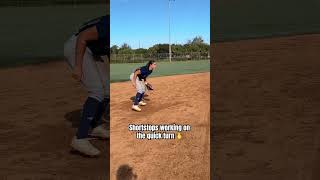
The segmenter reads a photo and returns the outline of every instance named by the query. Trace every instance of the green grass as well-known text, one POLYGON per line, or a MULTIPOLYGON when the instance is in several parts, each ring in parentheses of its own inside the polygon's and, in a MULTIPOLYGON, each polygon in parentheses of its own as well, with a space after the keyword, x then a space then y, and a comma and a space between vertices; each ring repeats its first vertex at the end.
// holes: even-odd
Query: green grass
POLYGON ((213 1, 212 6, 213 23, 211 27, 213 30, 212 38, 213 42, 230 41, 242 39, 283 36, 289 35, 300 34, 320 33, 320 15, 319 11, 320 7, 320 0, 314 0, 303 1, 299 0, 274 0, 262 1, 252 0, 232 1, 228 0, 226 1, 213 1))
MULTIPOLYGON (((170 75, 187 74, 205 72, 209 72, 210 70, 210 61, 206 60, 201 60, 197 61, 187 61, 171 62, 173 63, 167 62, 158 62, 157 64, 157 68, 149 77, 166 76, 170 75)), ((135 69, 144 65, 146 64, 144 63, 127 63, 125 64, 111 64, 111 82, 129 81, 129 76, 135 69)))
POLYGON ((63 47, 64 43, 77 29, 81 24, 90 19, 106 14, 106 5, 98 4, 93 5, 63 6, 23 7, 0 7, 0 19, 1 25, 0 32, 1 36, 0 53, 0 67, 6 67, 10 66, 32 64, 63 57, 63 47))

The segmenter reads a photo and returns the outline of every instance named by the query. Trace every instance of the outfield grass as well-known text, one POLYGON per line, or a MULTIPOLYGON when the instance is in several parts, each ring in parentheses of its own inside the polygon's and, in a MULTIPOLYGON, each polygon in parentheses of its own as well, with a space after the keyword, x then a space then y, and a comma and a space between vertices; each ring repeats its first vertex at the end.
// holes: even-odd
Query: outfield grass
MULTIPOLYGON (((210 70, 210 61, 206 60, 201 60, 199 61, 187 61, 171 62, 173 63, 167 62, 158 62, 157 64, 157 68, 150 76, 150 77, 163 76, 174 75, 183 74, 187 74, 203 72, 209 72, 210 70)), ((129 76, 135 69, 144 65, 146 64, 144 63, 127 63, 125 64, 111 64, 111 82, 129 81, 129 76)))
POLYGON ((61 6, 26 7, 0 7, 0 19, 1 25, 0 32, 1 36, 0 53, 0 67, 14 66, 19 65, 31 64, 48 61, 53 59, 57 59, 63 57, 63 47, 64 43, 77 29, 81 24, 90 19, 101 16, 106 14, 106 5, 100 4, 95 4, 93 5, 81 5, 73 6, 69 5, 61 6))
POLYGON ((211 27, 214 33, 211 36, 213 42, 232 41, 242 39, 269 37, 282 36, 298 34, 320 33, 320 15, 319 11, 320 7, 320 0, 310 0, 306 1, 298 0, 275 0, 261 1, 253 0, 231 1, 229 0, 225 1, 213 1, 212 7, 213 23, 211 27))

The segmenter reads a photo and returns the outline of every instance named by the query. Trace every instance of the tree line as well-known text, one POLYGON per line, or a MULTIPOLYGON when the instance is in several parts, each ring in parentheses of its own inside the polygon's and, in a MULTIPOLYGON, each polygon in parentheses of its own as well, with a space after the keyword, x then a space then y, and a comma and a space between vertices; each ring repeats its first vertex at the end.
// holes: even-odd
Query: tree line
MULTIPOLYGON (((169 44, 156 44, 151 47, 146 49, 144 48, 133 49, 126 43, 125 43, 120 46, 114 45, 111 48, 111 54, 146 54, 153 55, 161 53, 169 53, 169 44)), ((171 50, 173 54, 198 52, 205 53, 209 52, 210 45, 204 42, 204 41, 201 36, 197 36, 191 40, 188 40, 187 43, 183 44, 171 44, 171 50)))

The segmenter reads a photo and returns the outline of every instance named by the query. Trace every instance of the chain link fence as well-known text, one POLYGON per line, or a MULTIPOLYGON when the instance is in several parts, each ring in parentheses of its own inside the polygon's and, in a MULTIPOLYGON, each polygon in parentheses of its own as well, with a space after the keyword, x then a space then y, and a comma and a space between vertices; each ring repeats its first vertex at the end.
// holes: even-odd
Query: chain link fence
MULTIPOLYGON (((162 61, 169 61, 169 53, 158 53, 156 54, 111 54, 111 58, 110 56, 111 63, 141 63, 146 62, 151 60, 162 61)), ((172 53, 171 60, 174 61, 189 61, 206 60, 210 60, 210 52, 192 52, 188 53, 172 53)))

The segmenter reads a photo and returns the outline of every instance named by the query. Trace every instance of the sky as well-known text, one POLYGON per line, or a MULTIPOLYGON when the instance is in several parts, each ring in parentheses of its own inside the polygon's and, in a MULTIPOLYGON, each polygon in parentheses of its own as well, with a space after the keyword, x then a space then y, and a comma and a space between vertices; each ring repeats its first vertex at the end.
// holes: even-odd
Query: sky
MULTIPOLYGON (((168 0, 110 0, 110 20, 111 40, 110 44, 120 46, 124 43, 128 44, 134 49, 139 48, 148 48, 159 43, 169 43, 169 13, 168 0)), ((201 36, 207 44, 210 42, 210 0, 170 0, 170 19, 171 39, 171 43, 183 44, 197 36, 201 36)))

